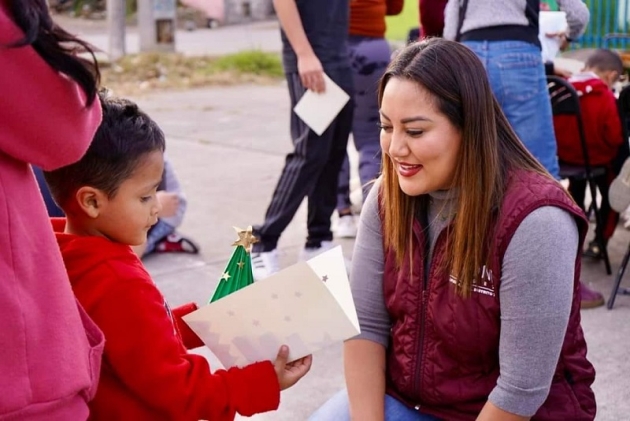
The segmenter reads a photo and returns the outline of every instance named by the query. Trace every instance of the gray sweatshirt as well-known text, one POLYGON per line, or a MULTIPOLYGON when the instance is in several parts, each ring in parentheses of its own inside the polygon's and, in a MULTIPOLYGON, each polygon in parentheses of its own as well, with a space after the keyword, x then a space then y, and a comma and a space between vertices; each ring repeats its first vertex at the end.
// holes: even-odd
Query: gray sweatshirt
MULTIPOLYGON (((500 2, 495 0, 469 0, 461 32, 465 33, 472 30, 497 26, 514 25, 527 26, 529 22, 526 14, 526 6, 530 3, 529 7, 538 7, 539 0, 504 0, 500 2)), ((566 12, 570 38, 576 38, 584 32, 588 23, 590 15, 588 7, 582 0, 557 0, 559 10, 566 12)), ((445 15, 444 38, 452 40, 456 38, 460 6, 464 0, 449 0, 445 8, 445 15)))
MULTIPOLYGON (((499 289, 501 314, 501 327, 499 348, 500 376, 488 399, 499 408, 523 416, 532 416, 545 401, 557 365, 569 318, 573 293, 574 267, 579 240, 576 222, 569 213, 559 208, 549 206, 537 209, 522 221, 505 252, 499 289)), ((379 179, 371 190, 362 209, 359 227, 352 260, 351 286, 362 332, 357 338, 367 339, 387 347, 390 333, 390 319, 385 304, 382 289, 384 261, 383 241, 377 199, 380 183, 379 179)), ((432 193, 428 219, 431 256, 436 238, 440 232, 450 221, 455 200, 444 192, 432 193)))

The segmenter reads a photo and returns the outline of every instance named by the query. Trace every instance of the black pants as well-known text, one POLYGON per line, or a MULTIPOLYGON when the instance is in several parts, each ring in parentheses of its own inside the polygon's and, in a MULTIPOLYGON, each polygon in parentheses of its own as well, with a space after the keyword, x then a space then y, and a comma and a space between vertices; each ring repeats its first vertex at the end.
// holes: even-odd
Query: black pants
MULTIPOLYGON (((620 215, 611 208, 608 198, 609 187, 616 175, 612 168, 609 168, 606 173, 593 178, 594 181, 601 195, 600 214, 603 225, 602 232, 605 243, 611 238, 616 228, 620 215)), ((587 180, 571 180, 568 189, 571 195, 575 201, 582 209, 586 211, 584 206, 585 196, 587 189, 587 180)))
MULTIPOLYGON (((290 125, 294 151, 286 156, 285 164, 266 213, 264 224, 253 228, 260 241, 254 245, 254 252, 270 251, 276 248, 280 236, 291 221, 304 198, 308 197, 308 211, 306 247, 318 247, 322 241, 332 240, 332 233, 330 227, 330 219, 336 206, 336 199, 338 175, 345 156, 349 134, 352 126, 353 104, 351 99, 323 134, 319 137, 293 112, 293 108, 305 92, 297 73, 286 73, 291 103, 291 116, 290 125)), ((327 75, 353 98, 353 83, 350 67, 336 69, 326 69, 327 75)))

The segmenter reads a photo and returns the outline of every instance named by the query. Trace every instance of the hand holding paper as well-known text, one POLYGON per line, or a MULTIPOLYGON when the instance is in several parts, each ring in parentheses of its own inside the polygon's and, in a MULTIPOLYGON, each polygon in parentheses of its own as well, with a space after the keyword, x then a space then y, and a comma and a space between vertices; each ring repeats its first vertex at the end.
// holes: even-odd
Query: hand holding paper
POLYGON ((242 366, 258 361, 268 360, 275 361, 280 345, 288 345, 290 354, 287 361, 294 361, 330 345, 350 338, 360 333, 358 320, 348 280, 343 256, 340 247, 336 247, 306 262, 300 262, 269 277, 230 294, 182 318, 217 357, 225 367, 242 366))
POLYGON ((274 367, 278 380, 281 391, 289 388, 299 381, 303 376, 307 374, 311 367, 312 363, 312 355, 309 355, 298 360, 288 363, 289 351, 288 347, 283 345, 280 350, 274 363, 274 367))
POLYGON ((543 61, 553 61, 560 49, 560 40, 556 37, 548 37, 547 34, 552 34, 566 31, 568 25, 566 19, 566 13, 562 11, 541 11, 539 14, 539 39, 541 43, 542 51, 543 61))
POLYGON ((294 112, 317 134, 321 136, 350 99, 349 95, 324 73, 325 91, 322 93, 317 93, 308 89, 294 108, 294 112))

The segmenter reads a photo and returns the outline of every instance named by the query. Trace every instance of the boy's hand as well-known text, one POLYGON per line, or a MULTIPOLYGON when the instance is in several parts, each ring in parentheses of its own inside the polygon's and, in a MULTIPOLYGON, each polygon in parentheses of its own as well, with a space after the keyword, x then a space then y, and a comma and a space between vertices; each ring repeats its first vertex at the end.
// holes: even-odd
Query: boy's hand
POLYGON ((323 93, 325 90, 325 84, 323 75, 324 73, 323 68, 320 61, 314 53, 310 53, 302 55, 298 55, 298 71, 302 83, 304 87, 318 93, 323 93))
POLYGON ((284 344, 280 349, 276 358, 273 364, 277 375, 280 388, 280 390, 284 390, 292 386, 300 380, 303 376, 307 374, 311 367, 312 363, 312 355, 307 356, 288 364, 287 363, 289 352, 289 348, 284 344))
POLYGON ((175 216, 177 212, 179 205, 179 199, 176 193, 171 193, 164 191, 158 191, 156 195, 158 200, 160 203, 162 208, 158 215, 161 217, 168 217, 175 216))

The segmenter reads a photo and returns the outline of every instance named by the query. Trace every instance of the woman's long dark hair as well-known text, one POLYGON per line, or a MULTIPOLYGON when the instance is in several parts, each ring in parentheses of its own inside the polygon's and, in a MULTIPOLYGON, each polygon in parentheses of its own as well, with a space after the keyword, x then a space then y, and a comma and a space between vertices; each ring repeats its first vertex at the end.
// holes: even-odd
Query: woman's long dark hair
MULTIPOLYGON (((448 234, 449 246, 445 263, 453 276, 458 279, 457 290, 462 296, 468 296, 482 266, 489 263, 489 244, 492 239, 493 209, 499 209, 503 199, 509 170, 519 169, 539 173, 552 178, 522 144, 503 113, 491 90, 486 71, 481 62, 470 49, 459 43, 437 38, 412 44, 401 51, 382 77, 379 89, 379 106, 388 81, 395 78, 414 82, 431 95, 437 108, 461 133, 461 144, 456 168, 454 174, 454 185, 459 191, 457 209, 453 231, 448 234)), ((399 186, 398 175, 388 153, 383 153, 383 181, 381 189, 382 201, 387 205, 382 207, 385 247, 395 251, 396 263, 400 268, 405 255, 411 256, 412 227, 418 198, 405 195, 399 186)))
POLYGON ((86 105, 91 105, 96 98, 100 76, 93 49, 90 45, 67 32, 54 23, 50 14, 46 0, 10 0, 10 7, 13 18, 18 27, 25 33, 25 37, 12 45, 12 47, 19 47, 27 45, 31 45, 38 54, 55 70, 66 75, 77 83, 85 93, 87 98, 86 105), (92 57, 92 61, 79 57, 78 53, 88 52, 92 57))

